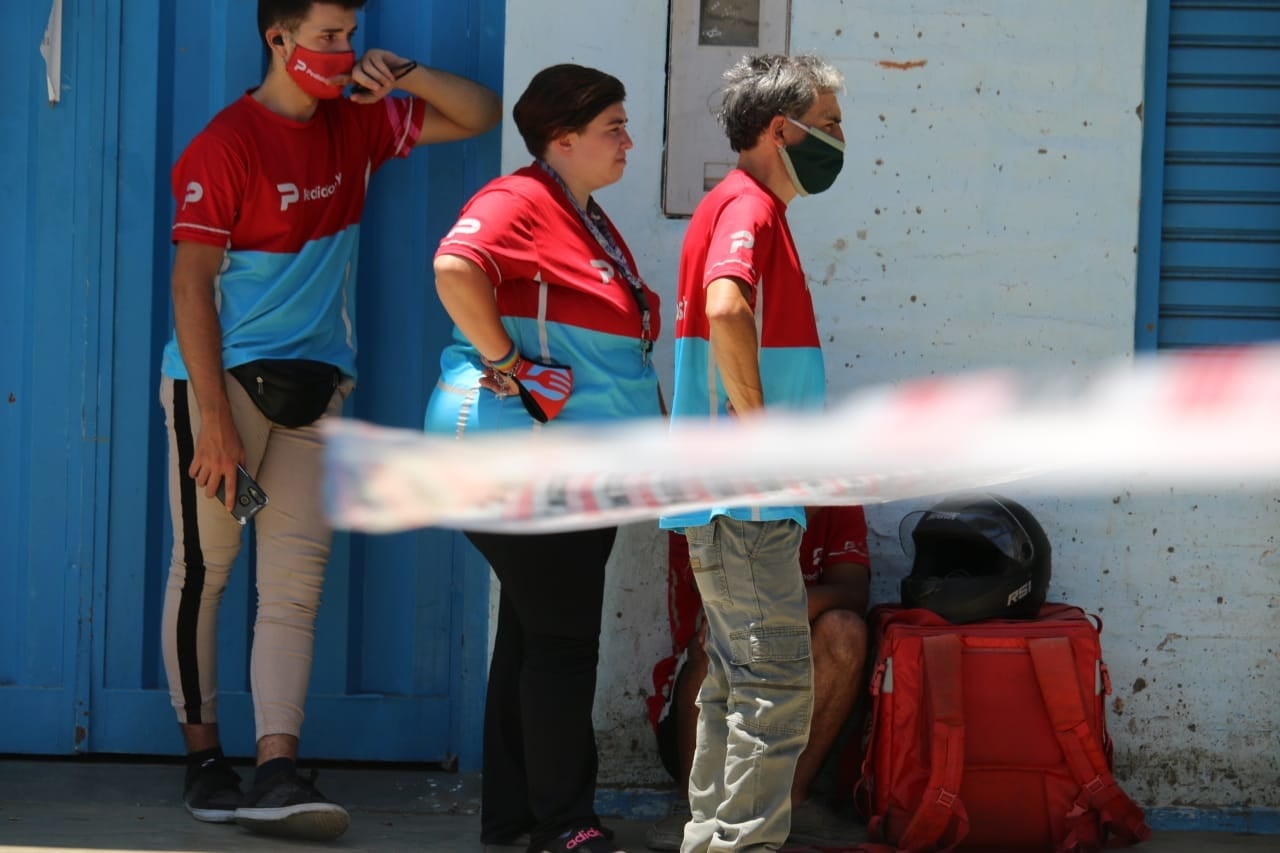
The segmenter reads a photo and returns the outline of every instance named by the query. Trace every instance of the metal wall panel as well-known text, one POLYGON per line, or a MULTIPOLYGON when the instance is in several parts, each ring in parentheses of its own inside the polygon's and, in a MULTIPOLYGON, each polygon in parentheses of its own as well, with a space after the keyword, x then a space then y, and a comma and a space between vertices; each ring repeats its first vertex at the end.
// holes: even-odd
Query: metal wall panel
MULTIPOLYGON (((0 751, 170 753, 181 749, 160 663, 158 622, 171 537, 165 494, 165 437, 157 395, 160 350, 171 332, 169 169, 178 152, 214 113, 261 79, 264 55, 256 32, 256 0, 68 0, 65 13, 67 98, 54 109, 45 105, 40 60, 21 64, 27 108, 3 117, 5 137, 20 142, 0 166, 0 188, 26 206, 6 209, 2 240, 22 274, 0 297, 6 318, 21 318, 3 341, 5 395, 16 395, 0 415, 0 476, 21 486, 0 498, 5 556, 0 573, 0 751)), ((326 582, 304 738, 306 756, 351 759, 477 761, 488 599, 487 572, 461 536, 445 530, 383 537, 338 536, 326 582)), ((361 380, 347 413, 410 428, 418 425, 449 327, 430 286, 431 251, 467 196, 499 169, 497 132, 481 140, 433 147, 386 166, 374 178, 362 233, 359 307, 361 380)), ((378 45, 501 88, 504 5, 498 0, 452 4, 383 0, 361 15, 360 47, 378 45)), ((220 719, 229 752, 249 754, 253 739, 248 692, 248 653, 254 604, 250 539, 223 602, 220 626, 220 719)), ((18 21, 25 57, 38 42, 49 6, 35 3, 18 21)))
POLYGON ((1144 158, 1143 238, 1137 337, 1139 347, 1156 348, 1246 343, 1280 338, 1280 2, 1265 0, 1210 2, 1156 0, 1151 7, 1147 112, 1149 141, 1144 158))

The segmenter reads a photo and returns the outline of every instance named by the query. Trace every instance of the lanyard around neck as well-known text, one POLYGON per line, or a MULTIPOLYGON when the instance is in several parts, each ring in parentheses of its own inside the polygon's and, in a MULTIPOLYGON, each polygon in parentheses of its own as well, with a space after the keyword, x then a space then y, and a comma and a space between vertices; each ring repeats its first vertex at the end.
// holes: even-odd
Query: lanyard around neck
POLYGON ((653 348, 651 329, 651 313, 643 284, 612 235, 603 211, 593 199, 588 199, 587 209, 583 210, 577 203, 562 177, 546 162, 540 159, 536 163, 555 180, 577 213, 583 225, 606 254, 627 283, 641 315, 642 330, 641 334, 642 356, 646 363, 653 348))

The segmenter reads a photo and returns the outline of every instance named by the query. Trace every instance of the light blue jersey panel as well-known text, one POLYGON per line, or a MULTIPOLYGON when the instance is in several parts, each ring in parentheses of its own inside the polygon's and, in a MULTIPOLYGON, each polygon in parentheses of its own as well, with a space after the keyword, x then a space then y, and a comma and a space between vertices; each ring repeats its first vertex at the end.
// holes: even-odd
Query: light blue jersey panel
MULTIPOLYGON (((815 347, 775 348, 760 350, 760 367, 764 396, 769 410, 821 411, 825 402, 825 372, 821 350, 815 347)), ((678 366, 672 406, 672 430, 678 430, 681 419, 704 422, 712 416, 725 417, 727 396, 716 372, 709 370, 710 357, 708 340, 696 337, 677 338, 675 359, 678 366)), ((696 512, 660 517, 660 528, 679 531, 687 527, 706 525, 714 516, 723 515, 746 521, 794 520, 802 526, 806 524, 804 506, 738 507, 722 506, 696 512)))
MULTIPOLYGON (((636 337, 620 336, 557 323, 545 322, 545 348, 540 337, 538 320, 506 317, 501 321, 522 354, 536 360, 544 360, 541 352, 551 353, 550 361, 573 367, 574 388, 560 416, 542 427, 660 416, 657 393, 658 381, 652 362, 644 363, 636 337)), ((477 385, 482 372, 479 355, 455 327, 454 342, 442 352, 440 379, 429 400, 424 420, 424 431, 462 436, 468 432, 534 428, 535 424, 516 395, 500 399, 477 385)))
MULTIPOLYGON (((311 359, 335 365, 346 375, 356 377, 355 292, 359 226, 352 226, 332 236, 310 241, 296 254, 229 250, 218 283, 218 310, 223 339, 223 364, 226 369, 259 359, 311 359)), ((177 380, 190 378, 178 347, 176 333, 164 349, 162 373, 177 380)))

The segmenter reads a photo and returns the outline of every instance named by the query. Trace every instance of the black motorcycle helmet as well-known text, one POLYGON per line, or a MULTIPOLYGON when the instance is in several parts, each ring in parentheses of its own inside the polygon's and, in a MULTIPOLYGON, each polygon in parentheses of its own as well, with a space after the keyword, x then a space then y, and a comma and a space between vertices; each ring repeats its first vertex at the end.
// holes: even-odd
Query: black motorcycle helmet
POLYGON ((1029 511, 1010 499, 990 494, 967 494, 947 498, 930 509, 909 514, 900 525, 899 538, 908 556, 913 556, 912 573, 901 581, 901 598, 904 606, 926 608, 957 624, 997 618, 1034 618, 1045 600, 1051 575, 1051 547, 1045 532, 1029 511))

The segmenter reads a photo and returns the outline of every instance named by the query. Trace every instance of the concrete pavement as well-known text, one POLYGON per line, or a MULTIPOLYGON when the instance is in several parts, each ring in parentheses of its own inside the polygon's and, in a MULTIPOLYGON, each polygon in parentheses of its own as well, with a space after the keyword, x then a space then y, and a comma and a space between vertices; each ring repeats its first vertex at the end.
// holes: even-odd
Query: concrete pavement
MULTIPOLYGON (((478 841, 479 776, 400 768, 384 769, 342 768, 322 770, 317 784, 325 794, 349 807, 353 826, 341 840, 323 845, 296 843, 252 835, 236 826, 203 824, 190 819, 180 801, 182 769, 178 764, 105 763, 98 761, 0 759, 0 853, 78 853, 82 851, 164 851, 168 853, 220 853, 224 851, 275 853, 322 848, 346 851, 418 851, 422 853, 469 853, 483 849, 478 841)), ((619 847, 637 853, 645 850, 646 817, 662 802, 660 792, 609 791, 601 790, 600 808, 607 824, 615 830, 619 847), (614 818, 609 812, 626 814, 629 819, 614 818)), ((1280 836, 1254 836, 1224 833, 1162 832, 1138 849, 1154 853, 1240 853, 1280 850, 1280 836)))

